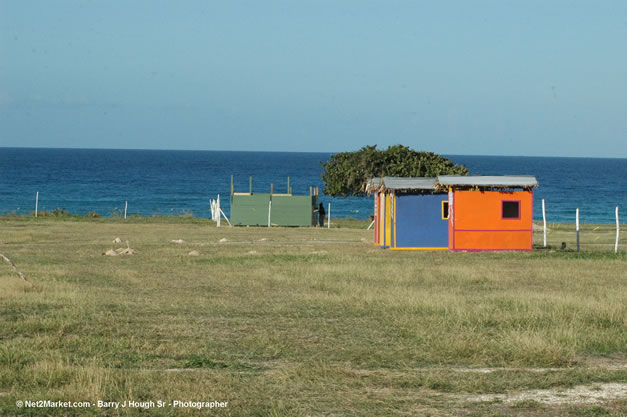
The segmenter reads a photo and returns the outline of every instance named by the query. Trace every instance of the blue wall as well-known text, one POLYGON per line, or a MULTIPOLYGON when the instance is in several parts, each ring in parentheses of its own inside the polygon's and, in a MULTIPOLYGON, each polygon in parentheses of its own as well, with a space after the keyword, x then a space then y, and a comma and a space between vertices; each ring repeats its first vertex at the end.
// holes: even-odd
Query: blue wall
POLYGON ((400 248, 407 247, 448 247, 448 221, 442 219, 442 201, 448 201, 448 194, 437 194, 435 195, 397 195, 396 202, 396 247, 400 248))

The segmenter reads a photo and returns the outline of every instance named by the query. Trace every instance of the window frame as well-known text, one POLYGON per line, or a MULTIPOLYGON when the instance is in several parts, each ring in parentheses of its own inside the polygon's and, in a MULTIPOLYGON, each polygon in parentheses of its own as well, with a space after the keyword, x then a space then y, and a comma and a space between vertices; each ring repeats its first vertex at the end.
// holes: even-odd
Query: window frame
POLYGON ((448 220, 450 216, 449 203, 449 201, 447 200, 442 200, 441 203, 441 216, 442 220, 448 220), (447 205, 446 216, 445 218, 444 216, 444 212, 445 214, 444 207, 445 203, 447 205))
POLYGON ((520 220, 521 218, 521 200, 501 200, 501 220, 520 220), (516 217, 505 217, 504 214, 504 207, 505 203, 517 203, 518 205, 518 216, 516 217))

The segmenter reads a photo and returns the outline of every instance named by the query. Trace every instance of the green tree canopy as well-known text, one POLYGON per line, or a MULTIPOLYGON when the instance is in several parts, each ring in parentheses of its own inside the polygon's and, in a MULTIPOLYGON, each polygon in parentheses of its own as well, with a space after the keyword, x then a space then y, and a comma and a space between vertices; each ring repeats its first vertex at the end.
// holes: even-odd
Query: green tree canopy
POLYGON ((328 162, 321 162, 323 169, 322 179, 325 183, 324 194, 335 196, 351 196, 363 194, 365 182, 370 178, 387 176, 406 177, 434 177, 440 175, 468 175, 470 171, 463 165, 455 165, 450 160, 432 152, 419 152, 402 145, 391 146, 384 150, 378 150, 376 145, 363 147, 359 151, 338 153, 333 155, 328 162))

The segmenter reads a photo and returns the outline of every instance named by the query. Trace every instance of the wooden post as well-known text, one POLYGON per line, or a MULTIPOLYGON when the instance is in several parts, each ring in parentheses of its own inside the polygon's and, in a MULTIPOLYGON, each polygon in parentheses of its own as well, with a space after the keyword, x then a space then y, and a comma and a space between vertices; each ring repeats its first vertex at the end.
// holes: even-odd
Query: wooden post
POLYGON ((253 178, 254 177, 250 176, 249 181, 249 192, 252 196, 253 190, 253 178))
POLYGON ((576 230, 577 238, 576 236, 577 242, 577 252, 581 251, 580 250, 580 237, 579 218, 579 208, 577 208, 576 211, 576 230))
POLYGON ((542 199, 542 205, 543 225, 543 243, 545 248, 547 245, 547 233, 546 220, 545 205, 545 201, 546 200, 542 199))
POLYGON ((233 175, 231 175, 231 195, 235 194, 234 193, 234 182, 233 175))
POLYGON ((616 215, 616 233, 615 248, 615 252, 616 254, 618 250, 619 236, 619 230, 620 226, 619 219, 619 208, 617 205, 615 213, 616 215))
POLYGON ((127 211, 128 203, 129 202, 125 201, 124 217, 125 221, 127 218, 127 211))
POLYGON ((288 175, 287 180, 287 193, 290 194, 291 194, 290 182, 290 178, 288 175))
POLYGON ((272 227, 271 226, 271 213, 272 201, 269 201, 268 218, 268 228, 272 227))
POLYGON ((328 222, 327 225, 328 229, 330 229, 331 221, 331 203, 328 203, 327 221, 328 222))
POLYGON ((270 191, 271 196, 273 193, 273 184, 271 184, 270 191))
POLYGON ((313 195, 312 192, 312 186, 310 186, 309 189, 309 196, 311 197, 313 195))
POLYGON ((36 199, 35 214, 36 219, 38 216, 38 199, 39 193, 37 190, 36 195, 36 199))

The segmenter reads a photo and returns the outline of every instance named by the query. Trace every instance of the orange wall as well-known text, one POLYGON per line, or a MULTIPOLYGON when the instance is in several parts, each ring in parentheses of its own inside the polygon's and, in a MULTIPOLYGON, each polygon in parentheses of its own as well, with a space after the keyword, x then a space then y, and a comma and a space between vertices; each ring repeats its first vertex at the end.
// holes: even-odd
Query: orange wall
POLYGON ((455 231, 455 250, 527 250, 531 249, 531 232, 515 231, 497 231, 487 232, 483 231, 479 232, 475 231, 455 231))
POLYGON ((453 197, 453 219, 449 220, 449 248, 459 250, 511 250, 532 249, 532 221, 533 193, 529 191, 466 191, 455 191, 453 197), (520 201, 520 219, 502 219, 502 202, 506 200, 520 201))

